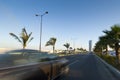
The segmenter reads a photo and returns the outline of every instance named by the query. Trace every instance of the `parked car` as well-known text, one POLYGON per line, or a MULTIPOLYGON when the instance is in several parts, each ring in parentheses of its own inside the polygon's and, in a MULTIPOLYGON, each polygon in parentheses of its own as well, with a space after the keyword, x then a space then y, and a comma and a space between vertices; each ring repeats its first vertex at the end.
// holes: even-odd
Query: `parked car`
POLYGON ((63 75, 67 73, 69 69, 67 65, 68 64, 68 60, 67 59, 58 57, 57 55, 45 53, 42 53, 36 50, 23 49, 21 50, 15 50, 9 51, 3 54, 0 54, 0 80, 53 80, 58 77, 58 76, 63 75))
POLYGON ((116 56, 116 52, 114 51, 108 51, 109 55, 112 56, 116 56))

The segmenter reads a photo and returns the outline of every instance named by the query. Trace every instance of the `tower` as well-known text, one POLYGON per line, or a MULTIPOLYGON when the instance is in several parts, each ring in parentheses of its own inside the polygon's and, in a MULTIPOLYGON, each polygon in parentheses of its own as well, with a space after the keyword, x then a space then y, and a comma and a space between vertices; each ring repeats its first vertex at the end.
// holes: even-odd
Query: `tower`
POLYGON ((89 40, 89 52, 93 51, 92 50, 92 40, 89 40))

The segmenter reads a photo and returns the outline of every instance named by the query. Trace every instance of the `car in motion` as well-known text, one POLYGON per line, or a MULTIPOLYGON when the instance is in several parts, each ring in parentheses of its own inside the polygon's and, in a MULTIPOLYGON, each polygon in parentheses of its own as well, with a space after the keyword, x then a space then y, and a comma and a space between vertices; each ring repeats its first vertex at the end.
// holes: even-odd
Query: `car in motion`
POLYGON ((5 54, 0 54, 0 80, 53 80, 57 78, 58 76, 63 75, 67 73, 69 69, 67 65, 68 64, 68 60, 64 58, 58 57, 57 55, 53 54, 43 53, 36 50, 26 49, 23 49, 19 50, 14 50, 3 53, 5 54))

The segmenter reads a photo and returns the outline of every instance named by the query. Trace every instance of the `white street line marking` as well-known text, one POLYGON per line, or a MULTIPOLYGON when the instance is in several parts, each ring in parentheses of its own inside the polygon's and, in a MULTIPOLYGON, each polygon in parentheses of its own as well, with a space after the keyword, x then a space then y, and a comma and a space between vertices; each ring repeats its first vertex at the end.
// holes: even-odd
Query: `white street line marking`
POLYGON ((70 66, 76 63, 77 62, 79 61, 77 60, 72 63, 67 66, 70 66))

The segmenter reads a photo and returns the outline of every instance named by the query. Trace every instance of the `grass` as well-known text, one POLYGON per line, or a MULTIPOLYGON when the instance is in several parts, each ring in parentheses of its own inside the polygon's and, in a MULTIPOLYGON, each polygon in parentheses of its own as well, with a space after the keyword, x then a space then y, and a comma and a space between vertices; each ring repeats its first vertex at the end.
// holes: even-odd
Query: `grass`
POLYGON ((111 65, 120 71, 120 64, 117 64, 116 61, 117 60, 115 56, 103 55, 97 55, 100 57, 104 60, 109 64, 111 65))

